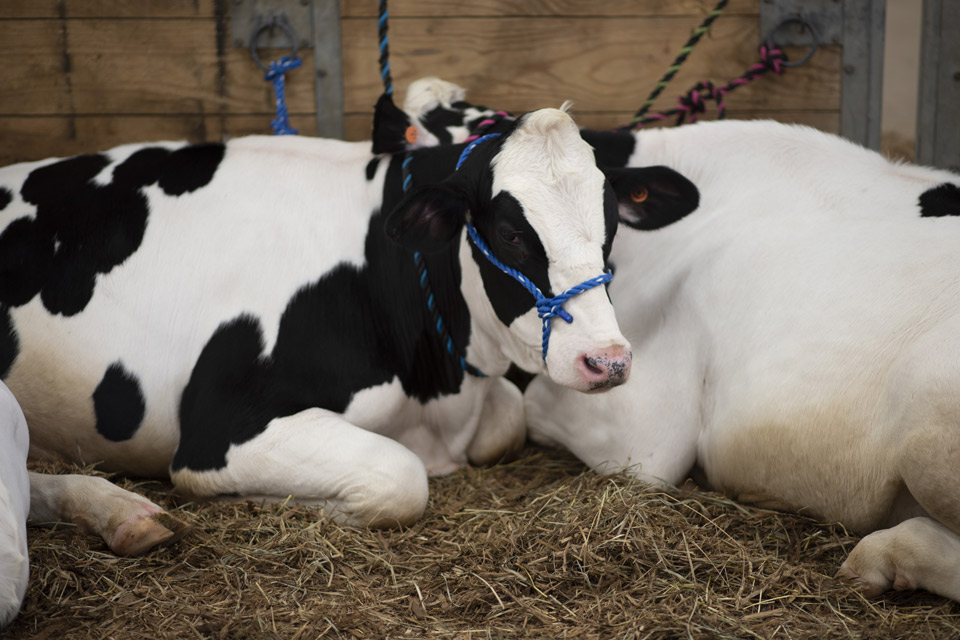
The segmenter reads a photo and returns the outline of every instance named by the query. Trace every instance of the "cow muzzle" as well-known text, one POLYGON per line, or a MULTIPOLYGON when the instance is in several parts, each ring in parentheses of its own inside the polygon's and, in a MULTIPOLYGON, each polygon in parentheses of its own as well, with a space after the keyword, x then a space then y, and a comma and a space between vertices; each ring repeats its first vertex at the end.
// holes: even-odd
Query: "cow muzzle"
POLYGON ((581 380, 580 390, 589 393, 601 392, 623 384, 629 377, 632 360, 632 353, 628 348, 619 345, 608 348, 581 354, 576 363, 577 372, 581 380))

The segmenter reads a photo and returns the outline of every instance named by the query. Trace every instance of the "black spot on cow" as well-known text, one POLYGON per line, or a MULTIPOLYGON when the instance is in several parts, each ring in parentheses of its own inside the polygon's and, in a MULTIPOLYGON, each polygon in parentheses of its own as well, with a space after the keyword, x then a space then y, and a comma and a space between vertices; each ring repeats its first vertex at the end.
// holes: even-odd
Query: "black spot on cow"
POLYGON ((376 171, 379 165, 380 159, 375 157, 369 161, 365 169, 365 176, 368 181, 372 181, 375 177, 376 171))
POLYGON ((921 217, 931 217, 960 216, 960 187, 950 183, 945 183, 924 191, 919 198, 919 204, 921 211, 921 217))
POLYGON ((21 195, 25 202, 36 206, 35 216, 15 219, 0 235, 0 303, 14 306, 23 305, 39 293, 48 312, 71 316, 83 310, 93 295, 97 275, 108 273, 135 252, 142 241, 149 212, 147 198, 140 192, 143 187, 156 183, 167 195, 178 196, 202 187, 211 180, 224 154, 223 144, 203 144, 184 147, 173 151, 156 147, 142 148, 113 169, 111 182, 100 185, 93 180, 111 164, 106 155, 83 155, 45 165, 32 171, 22 186, 21 195))
MULTIPOLYGON (((446 351, 434 327, 411 252, 389 240, 384 231, 384 214, 373 214, 366 237, 366 265, 339 264, 314 282, 307 283, 291 298, 281 317, 276 342, 272 352, 265 352, 260 320, 245 314, 223 323, 206 342, 180 400, 180 442, 171 468, 199 470, 223 468, 230 445, 244 443, 262 432, 273 418, 292 415, 314 406, 342 413, 358 391, 397 380, 407 395, 422 402, 459 391, 464 375, 457 360, 446 351)), ((470 315, 460 291, 461 273, 455 245, 450 250, 424 256, 436 301, 453 341, 459 347, 468 344, 470 315)), ((402 196, 399 155, 390 162, 383 208, 389 210, 402 196)), ((435 180, 426 167, 413 172, 424 180, 435 180)))
POLYGON ((9 373, 11 368, 19 353, 19 339, 11 318, 9 306, 0 304, 0 379, 4 379, 9 373))
POLYGON ((110 365, 92 395, 96 420, 96 430, 105 438, 114 442, 121 442, 132 438, 142 423, 145 413, 145 400, 138 379, 123 367, 122 363, 118 361, 110 365))
POLYGON ((6 207, 12 200, 13 193, 4 187, 0 187, 0 211, 6 208, 6 207))
MULTIPOLYGON (((421 119, 424 127, 435 135, 441 144, 446 145, 452 143, 452 136, 448 128, 464 126, 464 116, 461 110, 457 110, 457 105, 455 102, 454 109, 449 109, 439 106, 424 114, 421 119)), ((470 106, 466 103, 462 104, 466 106, 470 106)))

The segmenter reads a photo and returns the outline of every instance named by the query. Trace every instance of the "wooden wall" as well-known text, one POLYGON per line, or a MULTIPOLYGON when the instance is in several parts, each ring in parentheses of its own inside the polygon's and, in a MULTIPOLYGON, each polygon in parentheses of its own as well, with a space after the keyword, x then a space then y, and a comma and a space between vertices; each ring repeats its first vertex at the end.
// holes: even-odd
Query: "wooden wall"
MULTIPOLYGON (((268 133, 273 113, 272 90, 245 49, 233 48, 229 30, 230 0, 0 0, 0 164, 96 150, 125 142, 165 139, 213 140, 250 133, 268 133)), ((517 112, 574 100, 577 121, 584 126, 607 127, 627 123, 694 29, 715 4, 713 0, 516 0, 390 0, 391 64, 399 101, 407 84, 420 76, 435 75, 468 87, 470 101, 517 112)), ((836 133, 839 127, 841 61, 838 47, 825 47, 808 64, 775 79, 772 75, 736 91, 728 100, 729 117, 766 117, 805 123, 836 133)), ((732 0, 656 106, 672 107, 678 95, 703 78, 720 83, 740 74, 758 58, 758 0, 732 0)), ((341 0, 346 138, 363 139, 369 136, 371 110, 382 88, 377 65, 376 0, 341 0)), ((312 52, 303 50, 304 66, 288 75, 287 97, 293 126, 308 135, 315 132, 312 52)), ((260 55, 267 60, 285 53, 264 50, 260 55)))

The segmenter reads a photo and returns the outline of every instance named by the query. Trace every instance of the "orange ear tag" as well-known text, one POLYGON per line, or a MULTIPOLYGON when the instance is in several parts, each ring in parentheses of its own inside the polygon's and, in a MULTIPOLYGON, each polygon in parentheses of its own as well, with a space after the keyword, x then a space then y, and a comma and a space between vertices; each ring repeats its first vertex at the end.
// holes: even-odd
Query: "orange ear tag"
POLYGON ((417 141, 418 137, 418 132, 415 126, 410 125, 405 132, 405 139, 408 144, 413 144, 417 141))
POLYGON ((640 203, 644 201, 648 198, 648 189, 641 187, 631 193, 631 197, 632 201, 636 203, 640 203))

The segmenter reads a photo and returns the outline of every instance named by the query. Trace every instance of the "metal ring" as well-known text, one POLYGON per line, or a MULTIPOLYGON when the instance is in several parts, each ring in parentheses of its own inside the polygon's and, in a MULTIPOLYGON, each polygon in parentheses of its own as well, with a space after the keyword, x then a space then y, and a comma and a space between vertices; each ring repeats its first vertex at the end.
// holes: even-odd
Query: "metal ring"
POLYGON ((770 31, 765 41, 769 49, 775 48, 773 40, 773 35, 784 26, 790 24, 797 24, 804 28, 809 29, 812 39, 811 48, 804 57, 797 61, 785 61, 781 64, 786 67, 797 67, 802 65, 810 60, 817 50, 821 43, 818 33, 812 24, 800 15, 786 18, 770 31))
POLYGON ((276 15, 270 13, 269 20, 265 20, 261 17, 251 33, 250 42, 250 52, 254 62, 265 71, 269 71, 269 67, 262 62, 257 52, 258 48, 257 43, 264 31, 271 30, 276 27, 280 28, 284 33, 289 42, 292 51, 291 58, 295 58, 297 54, 297 40, 293 29, 289 24, 284 14, 276 15))

